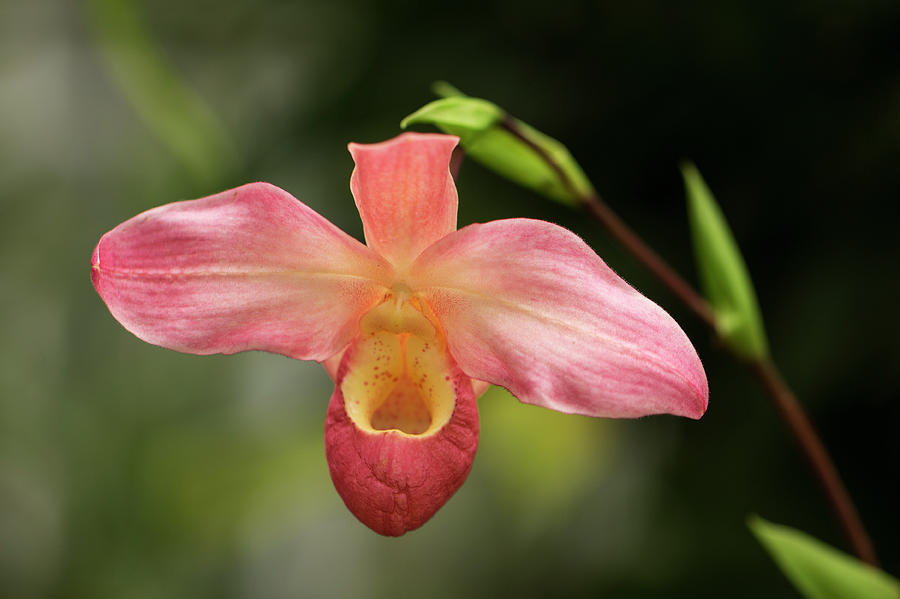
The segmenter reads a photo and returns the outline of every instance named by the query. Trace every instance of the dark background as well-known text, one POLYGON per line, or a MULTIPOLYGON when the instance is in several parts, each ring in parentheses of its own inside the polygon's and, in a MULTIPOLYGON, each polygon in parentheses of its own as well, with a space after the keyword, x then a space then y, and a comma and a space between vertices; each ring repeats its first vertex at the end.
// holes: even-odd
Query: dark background
POLYGON ((196 358, 152 347, 124 332, 89 285, 89 256, 100 235, 134 214, 163 203, 207 195, 248 181, 265 180, 283 187, 357 237, 362 231, 349 194, 349 141, 376 142, 395 136, 400 119, 428 101, 431 81, 446 78, 469 94, 484 97, 567 144, 606 200, 688 278, 695 281, 678 164, 685 157, 696 161, 733 227, 755 282, 774 357, 817 424, 871 532, 886 571, 900 573, 898 494, 900 346, 896 204, 900 191, 900 4, 886 1, 802 2, 462 2, 427 5, 349 0, 227 2, 0 0, 0 597, 389 597, 422 596, 797 597, 744 525, 750 513, 796 527, 843 549, 845 541, 786 431, 750 377, 718 350, 697 322, 586 217, 500 179, 469 160, 459 176, 460 224, 518 216, 544 218, 576 230, 622 275, 669 311, 692 337, 710 376, 710 409, 700 422, 663 417, 617 422, 563 416, 519 404, 498 390, 481 399, 482 443, 470 479, 431 523, 399 540, 379 538, 354 520, 330 485, 320 437, 331 384, 319 367, 264 354, 196 358), (114 65, 121 58, 160 66, 172 78, 162 87, 140 69, 124 75, 114 65), (191 118, 167 98, 189 94, 209 120, 191 118))

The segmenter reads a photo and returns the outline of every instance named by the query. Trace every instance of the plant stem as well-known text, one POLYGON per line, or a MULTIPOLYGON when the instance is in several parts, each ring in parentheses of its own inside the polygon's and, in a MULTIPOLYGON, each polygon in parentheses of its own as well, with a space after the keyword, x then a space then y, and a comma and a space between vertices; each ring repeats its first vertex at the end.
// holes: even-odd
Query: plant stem
POLYGON ((707 301, 634 232, 598 195, 593 194, 582 199, 585 209, 599 222, 636 258, 655 276, 709 328, 715 331, 717 327, 716 318, 707 301))
MULTIPOLYGON (((730 352, 737 359, 747 367, 762 387, 779 416, 794 438, 825 495, 853 551, 860 560, 877 567, 878 562, 873 545, 856 508, 828 452, 807 414, 770 359, 746 360, 730 352)), ((651 248, 595 193, 579 193, 569 177, 553 157, 524 133, 516 120, 507 115, 499 124, 539 155, 556 173, 568 191, 580 200, 585 210, 615 238, 718 337, 718 328, 715 314, 707 301, 651 248)))
POLYGON ((517 121, 506 114, 500 124, 539 155, 554 171, 571 194, 579 199, 586 210, 600 223, 634 256, 698 317, 711 329, 716 330, 716 321, 715 316, 707 301, 698 293, 651 248, 595 193, 586 195, 579 192, 559 164, 540 146, 527 137, 519 126, 517 121))
POLYGON ((817 475, 817 479, 842 527, 843 531, 855 554, 862 560, 874 566, 879 566, 873 545, 862 523, 860 516, 829 455, 821 439, 790 388, 786 384, 777 368, 771 360, 758 360, 746 363, 748 367, 765 390, 773 405, 796 439, 809 465, 817 475))

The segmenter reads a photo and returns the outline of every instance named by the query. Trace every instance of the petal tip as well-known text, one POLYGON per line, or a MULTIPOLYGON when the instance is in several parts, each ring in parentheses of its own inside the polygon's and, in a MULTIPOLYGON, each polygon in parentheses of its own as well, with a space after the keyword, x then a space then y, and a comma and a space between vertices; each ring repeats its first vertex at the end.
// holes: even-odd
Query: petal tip
MULTIPOLYGON (((670 365, 668 372, 673 375, 669 380, 669 384, 658 388, 665 400, 662 404, 656 404, 653 413, 666 413, 695 420, 699 420, 708 409, 709 392, 708 381, 702 363, 694 348, 682 330, 678 329, 681 340, 680 354, 676 352, 669 355, 670 365)), ((672 324, 677 326, 673 319, 672 324)))
POLYGON ((97 244, 93 252, 91 260, 91 277, 92 283, 96 291, 100 294, 100 279, 101 275, 100 256, 100 249, 107 235, 104 235, 97 244))
POLYGON ((686 407, 688 408, 683 415, 694 420, 698 420, 703 416, 704 416, 708 408, 708 390, 704 387, 703 392, 696 395, 692 399, 694 400, 686 407))
POLYGON ((708 380, 702 364, 693 347, 690 347, 694 356, 694 363, 693 367, 685 378, 687 383, 690 388, 690 395, 685 405, 685 409, 681 415, 696 420, 700 419, 707 412, 709 397, 709 391, 708 380))
POLYGON ((95 247, 92 256, 91 260, 91 264, 92 268, 99 268, 100 260, 100 245, 103 241, 102 237, 99 243, 95 247))

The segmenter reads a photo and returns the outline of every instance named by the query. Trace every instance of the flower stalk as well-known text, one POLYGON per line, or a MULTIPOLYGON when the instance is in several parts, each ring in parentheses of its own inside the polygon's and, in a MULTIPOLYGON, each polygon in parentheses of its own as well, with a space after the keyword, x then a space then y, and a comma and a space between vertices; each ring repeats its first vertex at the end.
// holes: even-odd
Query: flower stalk
MULTIPOLYGON (((878 562, 874 546, 854 503, 813 423, 771 359, 767 357, 749 358, 740 356, 725 344, 721 345, 747 368, 760 385, 784 424, 792 435, 826 498, 851 548, 859 559, 877 567, 878 562)), ((716 315, 705 298, 676 271, 617 215, 598 193, 580 193, 565 171, 544 148, 525 135, 515 119, 506 114, 498 124, 535 152, 555 172, 566 189, 579 199, 584 210, 601 225, 634 257, 646 268, 714 334, 720 336, 716 315)))

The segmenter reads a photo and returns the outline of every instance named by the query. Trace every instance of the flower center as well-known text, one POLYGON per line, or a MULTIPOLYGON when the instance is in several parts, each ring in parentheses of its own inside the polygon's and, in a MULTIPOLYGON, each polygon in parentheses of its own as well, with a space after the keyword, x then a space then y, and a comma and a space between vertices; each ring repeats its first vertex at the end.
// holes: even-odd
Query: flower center
POLYGON ((346 411, 357 427, 370 432, 396 431, 411 436, 434 434, 449 421, 454 409, 456 395, 451 374, 451 363, 442 334, 423 313, 421 301, 410 296, 405 288, 399 288, 360 320, 361 335, 348 352, 348 368, 340 384, 346 411))

